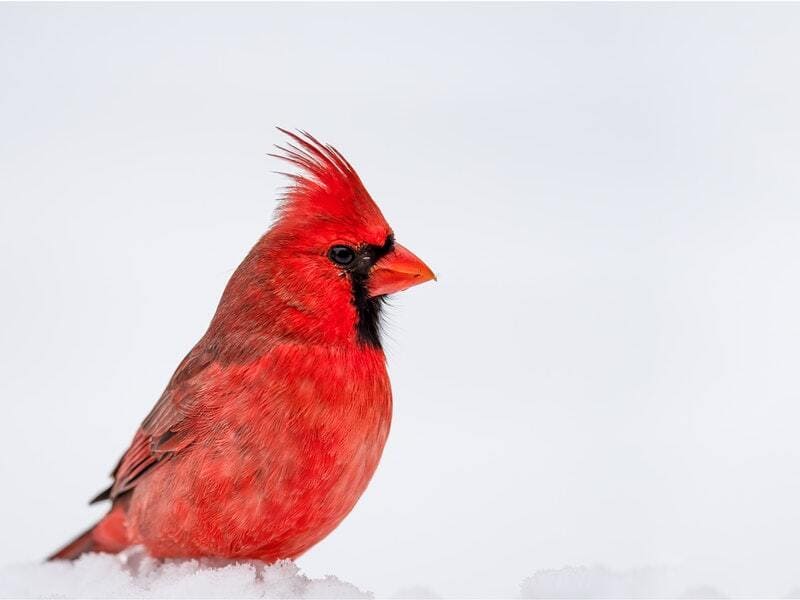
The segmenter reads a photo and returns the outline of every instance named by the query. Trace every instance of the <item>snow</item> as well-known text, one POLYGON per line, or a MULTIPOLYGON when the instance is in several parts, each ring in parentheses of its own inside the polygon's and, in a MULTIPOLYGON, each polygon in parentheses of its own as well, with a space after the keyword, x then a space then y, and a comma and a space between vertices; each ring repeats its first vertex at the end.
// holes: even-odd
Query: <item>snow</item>
POLYGON ((390 597, 394 600, 418 600, 422 599, 429 600, 437 600, 443 597, 428 587, 415 585, 401 588, 390 597))
POLYGON ((209 560, 157 561, 138 551, 119 556, 88 554, 73 562, 61 561, 8 566, 0 569, 0 598, 288 598, 310 599, 319 598, 373 598, 372 594, 331 576, 315 580, 304 575, 292 561, 283 561, 270 566, 257 562, 225 563, 209 560))
POLYGON ((647 566, 623 571, 617 571, 600 565, 590 567, 582 566, 538 571, 532 576, 524 580, 521 587, 522 598, 615 598, 628 599, 651 598, 701 598, 705 599, 726 598, 727 595, 714 586, 696 581, 691 576, 679 569, 647 566))
MULTIPOLYGON (((374 598, 374 594, 331 576, 315 579, 304 575, 293 561, 282 561, 273 565, 252 561, 234 563, 210 559, 156 561, 138 548, 117 556, 98 554, 86 555, 74 562, 61 561, 19 564, 0 568, 0 598, 276 598, 314 599, 319 598, 374 598)), ((525 599, 542 598, 604 598, 637 599, 643 598, 708 599, 735 597, 771 597, 800 598, 800 587, 777 593, 744 594, 728 579, 722 585, 708 570, 684 567, 645 566, 626 570, 614 570, 601 565, 591 566, 571 566, 537 571, 520 584, 518 597, 525 599)), ((411 585, 401 588, 389 597, 395 599, 434 599, 443 597, 426 586, 411 585)))

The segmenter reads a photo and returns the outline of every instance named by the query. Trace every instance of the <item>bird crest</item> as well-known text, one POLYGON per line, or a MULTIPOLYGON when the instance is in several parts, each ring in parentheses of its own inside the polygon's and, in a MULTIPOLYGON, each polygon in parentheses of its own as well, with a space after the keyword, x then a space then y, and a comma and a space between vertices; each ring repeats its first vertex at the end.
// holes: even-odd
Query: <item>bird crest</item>
POLYGON ((376 222, 385 223, 382 213, 370 196, 355 170, 337 149, 328 144, 324 144, 307 132, 300 130, 296 133, 279 127, 277 129, 290 138, 284 144, 275 146, 277 151, 268 155, 290 163, 301 170, 297 173, 277 172, 292 180, 279 204, 277 215, 280 220, 301 216, 306 221, 309 215, 315 215, 319 218, 337 220, 351 220, 355 218, 362 222, 376 222))

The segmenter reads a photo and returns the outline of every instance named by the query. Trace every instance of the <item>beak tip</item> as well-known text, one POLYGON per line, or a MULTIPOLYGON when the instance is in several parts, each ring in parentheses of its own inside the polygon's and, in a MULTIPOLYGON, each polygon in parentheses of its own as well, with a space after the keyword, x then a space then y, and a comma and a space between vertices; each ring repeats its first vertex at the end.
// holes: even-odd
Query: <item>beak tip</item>
POLYGON ((370 276, 370 297, 392 294, 429 281, 437 281, 436 274, 421 260, 400 244, 396 244, 393 251, 387 257, 382 259, 373 269, 370 276))

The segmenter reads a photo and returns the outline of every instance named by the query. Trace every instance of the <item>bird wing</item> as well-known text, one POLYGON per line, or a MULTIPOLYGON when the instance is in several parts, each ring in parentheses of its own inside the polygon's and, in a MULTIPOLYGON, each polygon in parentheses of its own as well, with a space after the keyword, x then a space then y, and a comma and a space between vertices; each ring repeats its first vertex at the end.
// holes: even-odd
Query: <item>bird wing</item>
POLYGON ((194 432, 189 426, 189 417, 201 403, 203 382, 219 367, 211 355, 195 348, 182 361, 159 400, 138 429, 129 448, 123 456, 112 473, 113 484, 89 502, 93 503, 108 499, 113 500, 134 488, 141 477, 164 460, 183 450, 194 441, 194 432))

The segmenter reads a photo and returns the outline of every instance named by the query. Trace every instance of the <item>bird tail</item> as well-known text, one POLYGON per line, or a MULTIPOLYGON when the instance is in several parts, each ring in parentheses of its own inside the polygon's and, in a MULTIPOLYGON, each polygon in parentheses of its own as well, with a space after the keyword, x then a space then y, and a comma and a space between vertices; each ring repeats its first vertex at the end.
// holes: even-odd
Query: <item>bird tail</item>
POLYGON ((121 503, 117 503, 112 508, 101 520, 47 558, 48 561, 57 560, 74 560, 86 553, 96 552, 111 553, 117 553, 131 545, 128 538, 125 506, 121 503))
POLYGON ((91 527, 54 553, 47 558, 47 561, 58 560, 74 560, 85 553, 98 551, 96 542, 94 540, 92 535, 96 525, 91 527))

